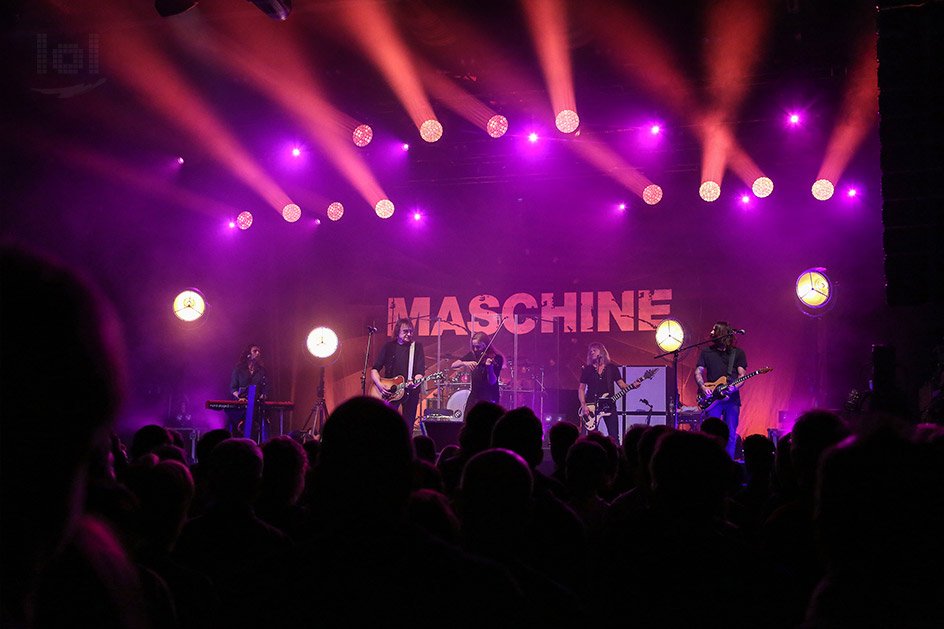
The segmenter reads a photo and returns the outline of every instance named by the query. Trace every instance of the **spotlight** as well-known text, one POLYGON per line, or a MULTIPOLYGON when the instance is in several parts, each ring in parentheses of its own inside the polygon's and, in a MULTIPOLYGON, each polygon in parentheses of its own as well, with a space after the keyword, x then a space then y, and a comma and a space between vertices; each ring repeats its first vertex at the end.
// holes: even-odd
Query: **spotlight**
POLYGON ((155 0, 155 9, 161 17, 167 17, 183 13, 193 8, 197 4, 197 0, 155 0))
POLYGON ((239 214, 236 219, 236 225, 242 230, 247 230, 252 225, 253 219, 252 214, 248 211, 244 211, 239 214))
POLYGON ((852 198, 856 196, 857 194, 857 190, 853 188, 852 188, 847 191, 847 193, 848 197, 852 198))
POLYGON ((764 175, 755 179, 752 185, 752 193, 759 198, 765 198, 771 194, 774 186, 772 180, 764 175))
POLYGON ((824 201, 828 200, 833 196, 835 188, 833 183, 826 179, 818 179, 812 186, 811 190, 813 195, 817 200, 824 201))
POLYGON ((627 206, 626 203, 622 202, 618 204, 618 208, 620 211, 624 211, 625 210, 627 206))
POLYGON ((176 160, 179 165, 183 165, 184 163, 184 158, 182 157, 178 157, 177 160, 176 160))
POLYGON ((651 205, 659 204, 663 196, 663 191, 661 187, 655 184, 649 184, 643 191, 643 199, 646 204, 651 205))
POLYGON ((707 202, 712 202, 718 199, 720 195, 721 189, 719 184, 713 181, 704 181, 699 188, 699 194, 702 199, 707 202))
POLYGON ((415 211, 413 214, 413 217, 415 221, 420 221, 422 217, 421 213, 419 211, 415 211))
POLYGON ((832 285, 827 275, 825 268, 818 267, 805 270, 797 279, 795 287, 795 292, 804 313, 813 316, 820 314, 830 301, 832 294, 832 285))
POLYGON ((356 127, 353 132, 353 141, 356 146, 361 147, 365 147, 371 142, 373 134, 372 128, 369 125, 363 124, 356 127))
POLYGON ((789 122, 794 125, 798 124, 800 120, 800 116, 798 114, 794 113, 789 115, 789 122))
POLYGON ((660 349, 666 352, 671 352, 675 351, 681 347, 684 341, 685 335, 683 327, 681 323, 674 319, 664 319, 655 330, 656 342, 660 349))
POLYGON ((336 355, 338 352, 340 343, 337 334, 330 328, 324 326, 320 326, 313 329, 306 338, 306 346, 309 352, 316 358, 325 361, 336 355))
POLYGON ((287 19, 292 10, 292 4, 291 0, 250 0, 254 5, 271 18, 279 21, 283 21, 287 19))
POLYGON ((572 133, 579 127, 579 116, 574 110, 563 110, 556 115, 555 124, 559 131, 563 133, 572 133))
POLYGON ((299 220, 301 216, 301 209, 297 204, 289 203, 282 208, 282 215, 285 220, 290 223, 293 223, 299 220))
POLYGON ((340 220, 344 213, 343 205, 339 202, 333 202, 328 206, 327 211, 327 215, 330 220, 335 221, 340 220))
POLYGON ((655 135, 659 134, 661 130, 660 126, 656 124, 657 125, 652 125, 650 128, 650 133, 654 135, 655 135))
POLYGON ((741 201, 742 203, 747 204, 750 202, 750 196, 746 194, 744 194, 743 196, 742 194, 741 201))
POLYGON ((233 229, 236 227, 236 223, 233 221, 231 221, 228 223, 228 227, 232 229, 233 229))
POLYGON ((421 138, 425 141, 431 143, 438 141, 443 136, 443 128, 440 122, 434 119, 430 119, 422 123, 420 130, 421 138))
POLYGON ((533 132, 529 134, 528 139, 530 142, 535 143, 539 138, 538 134, 534 132, 533 132))
POLYGON ((195 288, 188 288, 177 295, 174 300, 173 305, 173 309, 175 316, 181 320, 187 322, 192 322, 198 320, 204 315, 206 307, 205 299, 201 291, 195 288))
POLYGON ((292 157, 293 156, 298 158, 301 154, 301 150, 296 147, 291 150, 292 157))
POLYGON ((407 151, 410 149, 410 145, 408 143, 404 143, 400 146, 403 151, 407 151))
POLYGON ((506 117, 496 114, 489 119, 486 126, 487 133, 493 138, 500 138, 508 131, 508 121, 506 117))
POLYGON ((383 219, 389 218, 394 214, 395 208, 393 203, 387 199, 381 199, 375 206, 375 212, 377 216, 383 219))

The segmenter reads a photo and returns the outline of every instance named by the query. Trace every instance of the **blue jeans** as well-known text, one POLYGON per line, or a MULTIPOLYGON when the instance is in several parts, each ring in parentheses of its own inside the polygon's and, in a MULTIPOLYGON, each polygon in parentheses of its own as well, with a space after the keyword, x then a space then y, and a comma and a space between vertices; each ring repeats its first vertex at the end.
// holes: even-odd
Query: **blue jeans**
POLYGON ((739 420, 740 404, 727 400, 719 403, 708 412, 703 415, 703 419, 710 416, 718 417, 723 420, 728 427, 729 431, 729 437, 726 451, 733 460, 735 456, 735 449, 737 437, 737 428, 739 420))

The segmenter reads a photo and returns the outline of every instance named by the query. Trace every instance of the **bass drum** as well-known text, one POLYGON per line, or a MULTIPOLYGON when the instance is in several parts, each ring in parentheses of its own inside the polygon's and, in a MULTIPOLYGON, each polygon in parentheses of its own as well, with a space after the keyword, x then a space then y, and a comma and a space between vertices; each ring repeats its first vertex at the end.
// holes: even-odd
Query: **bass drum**
POLYGON ((452 411, 453 417, 456 419, 464 419, 464 413, 466 404, 470 394, 470 389, 465 389, 454 392, 447 401, 447 408, 452 411))

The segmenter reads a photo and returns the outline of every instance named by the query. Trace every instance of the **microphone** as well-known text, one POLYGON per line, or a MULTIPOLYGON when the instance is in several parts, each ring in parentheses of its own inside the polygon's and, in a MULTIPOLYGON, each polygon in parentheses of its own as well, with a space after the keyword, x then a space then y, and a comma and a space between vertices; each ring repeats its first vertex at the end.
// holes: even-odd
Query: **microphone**
POLYGON ((376 327, 369 325, 367 326, 366 327, 368 332, 373 333, 377 333, 378 329, 376 327))
POLYGON ((746 334, 746 331, 743 329, 732 329, 732 334, 741 335, 746 334))
POLYGON ((640 401, 651 408, 652 408, 653 405, 646 399, 644 398, 640 398, 640 401))

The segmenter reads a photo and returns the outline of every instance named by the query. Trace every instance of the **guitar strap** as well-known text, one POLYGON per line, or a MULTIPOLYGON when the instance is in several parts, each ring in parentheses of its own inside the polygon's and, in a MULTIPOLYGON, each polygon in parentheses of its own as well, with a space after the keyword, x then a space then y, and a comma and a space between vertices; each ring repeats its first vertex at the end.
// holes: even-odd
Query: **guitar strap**
POLYGON ((410 347, 409 357, 408 372, 406 375, 406 380, 408 383, 413 381, 413 376, 414 355, 415 349, 415 342, 411 342, 410 347))
POLYGON ((729 357, 727 373, 728 379, 729 377, 729 382, 734 379, 733 374, 733 368, 736 355, 736 348, 732 347, 731 350, 731 354, 729 357))

